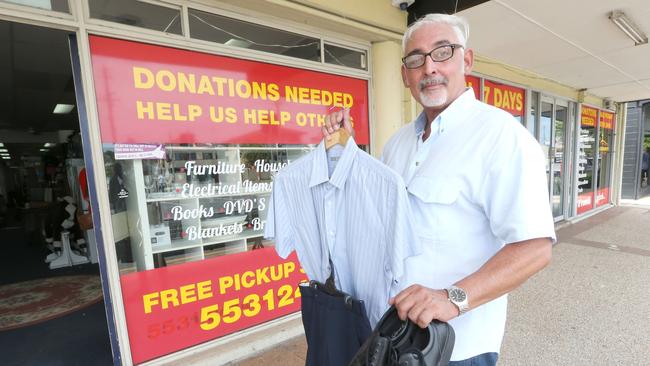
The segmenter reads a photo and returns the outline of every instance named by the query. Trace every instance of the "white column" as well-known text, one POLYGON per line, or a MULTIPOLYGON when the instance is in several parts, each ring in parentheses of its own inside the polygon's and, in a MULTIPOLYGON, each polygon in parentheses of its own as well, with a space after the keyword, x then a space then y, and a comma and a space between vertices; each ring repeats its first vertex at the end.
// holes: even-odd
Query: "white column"
POLYGON ((405 117, 404 88, 400 72, 401 62, 401 45, 395 41, 384 41, 372 44, 372 60, 373 60, 371 93, 374 108, 373 119, 371 126, 371 154, 379 158, 386 142, 404 123, 405 117))

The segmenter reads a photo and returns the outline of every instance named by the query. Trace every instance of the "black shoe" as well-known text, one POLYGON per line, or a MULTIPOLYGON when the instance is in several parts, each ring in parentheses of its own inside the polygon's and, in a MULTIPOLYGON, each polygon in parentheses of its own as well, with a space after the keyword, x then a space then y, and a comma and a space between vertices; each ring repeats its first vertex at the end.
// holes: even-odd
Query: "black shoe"
POLYGON ((434 320, 427 328, 422 329, 409 320, 405 321, 400 320, 394 307, 391 307, 383 316, 368 339, 355 356, 350 364, 352 366, 370 365, 375 366, 442 366, 448 364, 454 347, 455 335, 453 328, 447 323, 434 320))

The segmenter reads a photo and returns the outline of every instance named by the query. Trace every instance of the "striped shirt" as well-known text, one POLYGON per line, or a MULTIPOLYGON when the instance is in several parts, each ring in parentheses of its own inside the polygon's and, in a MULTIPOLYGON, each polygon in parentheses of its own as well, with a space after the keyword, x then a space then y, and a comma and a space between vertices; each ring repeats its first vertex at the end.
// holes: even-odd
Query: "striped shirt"
POLYGON ((328 171, 328 157, 322 142, 314 151, 290 164, 276 175, 265 230, 265 237, 275 239, 276 250, 281 257, 285 258, 295 249, 301 264, 310 279, 323 282, 329 277, 330 271, 328 250, 334 263, 337 288, 364 301, 370 323, 373 327, 388 307, 388 298, 394 294, 404 272, 404 260, 421 252, 420 244, 413 230, 406 188, 401 177, 391 169, 358 148, 354 140, 350 138, 340 156, 330 178, 328 171))

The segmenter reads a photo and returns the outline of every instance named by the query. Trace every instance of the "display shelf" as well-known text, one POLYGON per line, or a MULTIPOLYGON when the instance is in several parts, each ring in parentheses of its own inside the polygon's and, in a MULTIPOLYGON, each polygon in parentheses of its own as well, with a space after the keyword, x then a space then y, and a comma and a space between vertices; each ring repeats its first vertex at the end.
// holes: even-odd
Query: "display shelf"
POLYGON ((264 233, 263 230, 258 231, 254 231, 250 230, 252 231, 245 234, 241 234, 236 236, 222 237, 218 239, 215 238, 214 240, 204 241, 202 245, 204 246, 208 245, 219 244, 235 240, 246 240, 252 238, 258 237, 262 237, 264 233))
POLYGON ((180 250, 171 251, 162 253, 156 253, 155 268, 166 267, 200 260, 204 259, 203 252, 202 248, 198 247, 199 248, 191 248, 180 250))
POLYGON ((172 240, 171 244, 158 246, 152 245, 152 252, 153 254, 166 252, 178 250, 188 249, 196 247, 199 247, 203 245, 202 241, 194 240, 196 241, 180 240, 172 240))
MULTIPOLYGON (((189 197, 183 197, 179 194, 175 193, 169 193, 168 195, 153 197, 147 196, 146 201, 147 203, 154 202, 161 202, 179 200, 207 199, 210 198, 218 198, 235 197, 251 195, 269 195, 273 191, 270 189, 266 190, 262 190, 254 192, 244 192, 224 194, 208 195, 204 195, 189 197)), ((267 182, 255 182, 258 183, 271 183, 271 181, 267 182)))
POLYGON ((204 255, 205 259, 237 253, 246 251, 247 249, 246 240, 242 239, 237 240, 232 240, 214 244, 208 244, 203 247, 204 255))
POLYGON ((169 147, 167 150, 173 153, 180 152, 193 152, 216 151, 231 151, 236 148, 242 151, 262 151, 264 152, 280 150, 289 151, 298 151, 307 153, 314 149, 318 144, 298 145, 276 144, 270 144, 263 146, 250 146, 234 147, 231 145, 205 146, 177 146, 169 147))
POLYGON ((125 160, 120 162, 125 173, 125 185, 130 193, 126 199, 127 212, 126 219, 134 266, 140 271, 197 260, 204 258, 246 251, 263 242, 263 234, 269 200, 272 189, 272 176, 275 172, 313 149, 305 146, 221 146, 166 146, 167 159, 125 160), (181 196, 181 190, 186 183, 193 184, 193 188, 202 188, 210 184, 214 187, 220 185, 227 188, 230 193, 201 194, 181 196))

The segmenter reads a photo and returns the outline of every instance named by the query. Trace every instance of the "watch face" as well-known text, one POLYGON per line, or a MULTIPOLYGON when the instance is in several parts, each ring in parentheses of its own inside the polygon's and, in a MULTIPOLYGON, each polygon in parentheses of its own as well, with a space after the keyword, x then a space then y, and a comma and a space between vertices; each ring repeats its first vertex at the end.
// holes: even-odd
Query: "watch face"
POLYGON ((466 300, 466 295, 464 291, 458 288, 453 288, 449 293, 449 298, 455 302, 461 303, 466 300))

